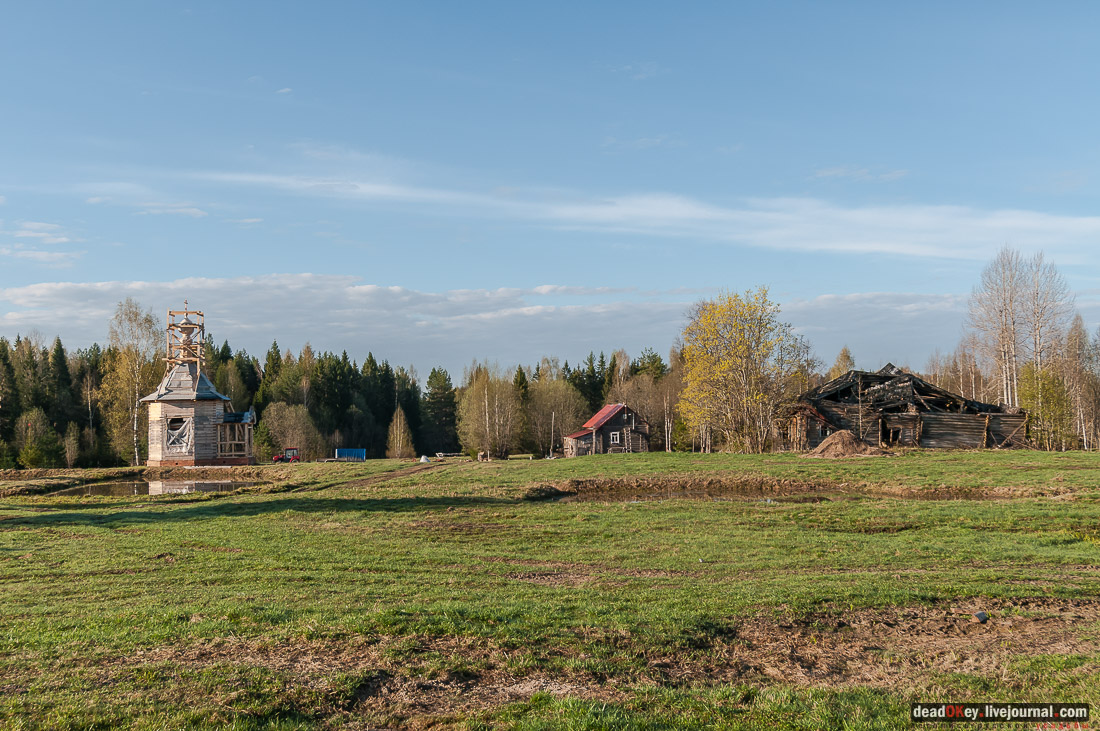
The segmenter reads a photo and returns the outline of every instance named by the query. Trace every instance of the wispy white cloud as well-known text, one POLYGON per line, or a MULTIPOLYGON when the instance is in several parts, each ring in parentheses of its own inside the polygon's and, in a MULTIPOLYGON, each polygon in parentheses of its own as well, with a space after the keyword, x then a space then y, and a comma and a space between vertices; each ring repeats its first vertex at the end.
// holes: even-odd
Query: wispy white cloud
POLYGON ((5 196, 1 195, 0 196, 0 205, 2 205, 6 204, 7 200, 5 196))
POLYGON ((869 168, 843 166, 817 169, 811 177, 817 179, 842 178, 868 182, 890 182, 898 180, 907 176, 910 171, 902 169, 897 169, 879 173, 872 172, 869 168))
POLYGON ((601 145, 604 149, 621 150, 625 149, 634 150, 641 150, 659 147, 681 147, 684 143, 675 136, 666 134, 647 136, 629 139, 622 139, 611 136, 605 137, 601 145))
POLYGON ((16 259, 28 260, 59 268, 70 266, 83 255, 83 252, 63 251, 46 251, 30 247, 14 246, 0 246, 0 256, 16 259))
POLYGON ((142 210, 135 215, 180 215, 195 218, 207 217, 208 213, 201 209, 185 203, 158 203, 149 202, 141 204, 142 210))
POLYGON ((172 200, 172 196, 156 190, 145 183, 126 180, 109 180, 76 184, 70 188, 78 194, 85 196, 85 203, 92 205, 108 205, 139 209, 134 215, 178 215, 196 218, 206 217, 209 213, 191 201, 181 200, 172 200))
POLYGON ((908 204, 845 206, 815 198, 750 198, 721 203, 662 192, 596 197, 560 191, 523 191, 511 187, 506 195, 496 190, 481 192, 341 176, 322 177, 210 171, 191 176, 216 183, 276 189, 288 194, 358 200, 372 204, 409 205, 430 214, 512 219, 555 228, 637 236, 671 237, 779 251, 828 252, 978 260, 987 259, 1006 243, 1026 251, 1044 249, 1052 256, 1062 252, 1077 252, 1100 243, 1100 216, 1073 216, 1018 209, 984 209, 966 206, 908 204))
POLYGON ((609 66, 607 69, 613 73, 625 76, 631 80, 640 81, 650 79, 662 74, 667 73, 668 69, 662 67, 655 62, 642 62, 640 63, 626 64, 615 66, 609 66))
POLYGON ((276 91, 277 94, 287 94, 292 92, 293 90, 291 88, 287 87, 286 88, 282 88, 276 91))
POLYGON ((265 219, 259 218, 244 218, 242 219, 229 219, 229 222, 241 225, 252 225, 260 223, 265 219))
POLYGON ((130 202, 141 200, 148 200, 157 197, 157 193, 147 185, 129 180, 103 180, 75 184, 70 188, 79 195, 86 196, 86 203, 97 204, 115 201, 130 202))
POLYGON ((23 221, 18 224, 18 228, 12 231, 0 231, 0 235, 7 235, 17 239, 31 239, 40 244, 54 245, 68 243, 73 240, 64 230, 61 225, 52 223, 29 221, 23 221))

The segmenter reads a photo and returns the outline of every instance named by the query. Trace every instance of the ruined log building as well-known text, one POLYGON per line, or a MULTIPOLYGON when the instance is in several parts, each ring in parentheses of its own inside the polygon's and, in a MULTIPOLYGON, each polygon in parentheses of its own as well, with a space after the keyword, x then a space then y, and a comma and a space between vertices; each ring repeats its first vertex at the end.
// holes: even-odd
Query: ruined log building
POLYGON ((802 395, 788 413, 781 428, 784 445, 788 450, 803 451, 813 449, 829 434, 841 430, 849 430, 864 442, 880 447, 967 448, 1006 448, 1027 446, 1027 415, 1019 409, 977 402, 949 392, 889 364, 876 372, 853 370, 802 395))

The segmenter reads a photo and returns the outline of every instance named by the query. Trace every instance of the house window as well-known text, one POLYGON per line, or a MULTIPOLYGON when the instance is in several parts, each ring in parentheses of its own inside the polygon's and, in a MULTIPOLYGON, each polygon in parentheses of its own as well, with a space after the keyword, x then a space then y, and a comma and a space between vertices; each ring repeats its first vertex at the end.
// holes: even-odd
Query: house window
POLYGON ((615 445, 620 444, 620 432, 610 432, 610 444, 615 445))
POLYGON ((191 454, 193 441, 193 419, 174 417, 167 419, 165 426, 165 451, 169 454, 191 454))

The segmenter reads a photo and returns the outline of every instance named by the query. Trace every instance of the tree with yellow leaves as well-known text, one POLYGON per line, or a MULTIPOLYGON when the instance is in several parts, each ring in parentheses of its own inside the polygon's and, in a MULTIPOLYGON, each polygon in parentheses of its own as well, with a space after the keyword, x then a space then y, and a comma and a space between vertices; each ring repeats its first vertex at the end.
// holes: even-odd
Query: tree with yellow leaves
POLYGON ((808 387, 810 374, 817 365, 805 340, 793 332, 791 325, 779 320, 780 306, 768 299, 768 289, 763 287, 743 294, 723 293, 714 299, 697 302, 682 334, 684 387, 679 408, 687 424, 699 433, 720 438, 725 449, 759 453, 771 447, 776 412, 781 405, 790 401, 808 387))
POLYGON ((103 404, 110 436, 117 452, 133 465, 140 465, 142 458, 141 445, 148 413, 141 408, 140 399, 155 388, 163 370, 158 350, 164 336, 158 319, 133 299, 129 297, 117 305, 116 311, 109 325, 110 345, 106 359, 106 372, 103 382, 103 404))

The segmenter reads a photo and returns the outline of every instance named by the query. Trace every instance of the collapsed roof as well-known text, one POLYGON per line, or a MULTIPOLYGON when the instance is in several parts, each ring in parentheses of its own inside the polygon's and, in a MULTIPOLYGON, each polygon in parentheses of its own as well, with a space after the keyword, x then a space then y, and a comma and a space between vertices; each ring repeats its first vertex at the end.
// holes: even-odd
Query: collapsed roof
POLYGON ((822 402, 834 402, 858 405, 862 408, 881 413, 948 413, 963 414, 1018 413, 1019 410, 972 400, 945 390, 913 374, 903 371, 892 364, 888 364, 880 370, 873 372, 853 370, 801 395, 798 400, 802 404, 818 404, 822 402))

